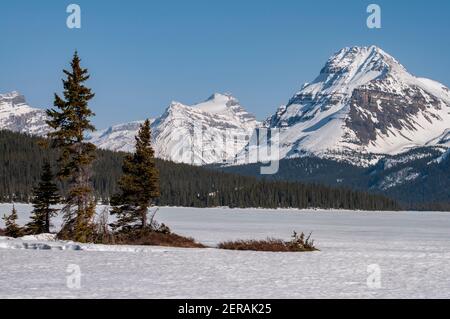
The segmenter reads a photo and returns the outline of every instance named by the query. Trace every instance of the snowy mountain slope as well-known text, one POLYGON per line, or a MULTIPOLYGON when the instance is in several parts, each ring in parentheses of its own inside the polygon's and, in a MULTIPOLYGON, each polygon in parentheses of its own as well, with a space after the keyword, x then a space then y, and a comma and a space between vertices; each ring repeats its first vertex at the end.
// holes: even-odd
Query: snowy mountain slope
MULTIPOLYGON (((253 115, 249 113, 240 105, 238 100, 228 94, 220 94, 216 93, 205 101, 196 105, 188 106, 174 101, 159 118, 151 120, 156 154, 160 158, 177 162, 199 165, 221 162, 229 158, 233 158, 247 143, 255 127, 259 124, 253 115)), ((0 129, 8 130, 35 135, 45 135, 49 129, 45 122, 46 114, 44 110, 32 108, 26 104, 25 98, 17 92, 0 95, 0 129)), ((116 125, 90 134, 87 138, 98 147, 104 149, 129 152, 134 150, 135 136, 143 120, 116 125)))
POLYGON ((389 154, 397 154, 418 146, 439 144, 442 139, 437 139, 450 128, 450 90, 443 85, 431 80, 414 77, 394 58, 376 46, 344 48, 330 58, 316 79, 311 83, 306 85, 289 101, 288 105, 280 108, 277 113, 265 121, 265 126, 279 130, 281 144, 280 153, 281 158, 295 157, 304 152, 311 152, 317 155, 335 157, 336 152, 352 154, 356 153, 389 154))
POLYGON ((44 110, 30 107, 27 103, 24 96, 17 92, 13 92, 5 94, 0 94, 0 129, 8 130, 36 135, 43 135, 48 131, 48 127, 45 122, 46 118, 46 114, 44 110))
POLYGON ((450 147, 450 129, 448 129, 444 131, 444 133, 433 139, 427 143, 425 144, 428 145, 442 145, 450 147))
POLYGON ((91 133, 89 137, 90 142, 94 144, 101 149, 105 149, 115 151, 130 152, 134 150, 134 145, 135 137, 140 127, 145 121, 136 121, 128 123, 115 125, 108 128, 104 130, 101 130, 91 133))
POLYGON ((174 161, 199 165, 221 162, 232 157, 244 147, 257 124, 256 119, 244 110, 233 97, 215 94, 205 102, 191 107, 176 102, 172 103, 163 115, 155 121, 154 129, 156 152, 160 158, 174 161))
MULTIPOLYGON (((204 102, 192 106, 188 106, 178 102, 173 102, 160 117, 152 122, 152 127, 156 157, 177 162, 199 165, 221 162, 226 159, 231 158, 245 146, 254 129, 258 124, 254 116, 247 112, 239 103, 237 99, 227 94, 214 94, 204 102)), ((134 147, 134 137, 142 122, 133 122, 115 126, 92 135, 91 142, 101 148, 119 151, 132 151, 134 147)))

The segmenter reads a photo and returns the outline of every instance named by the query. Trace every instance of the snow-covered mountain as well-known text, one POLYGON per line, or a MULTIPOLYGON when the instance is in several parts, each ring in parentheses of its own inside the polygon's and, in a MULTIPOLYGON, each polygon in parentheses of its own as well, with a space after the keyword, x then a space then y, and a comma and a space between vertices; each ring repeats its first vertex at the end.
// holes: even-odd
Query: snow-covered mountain
POLYGON ((115 151, 130 152, 134 150, 135 137, 140 127, 145 121, 136 121, 128 123, 115 125, 110 127, 106 129, 97 131, 90 134, 89 137, 90 142, 94 144, 98 147, 102 149, 115 151))
POLYGON ((36 135, 42 135, 46 133, 48 129, 48 127, 45 122, 46 118, 46 114, 44 110, 30 107, 27 103, 24 96, 17 92, 10 92, 12 93, 0 94, 0 129, 36 135))
MULTIPOLYGON (((156 155, 160 158, 177 162, 200 165, 221 162, 233 157, 247 144, 249 139, 258 123, 253 115, 247 112, 234 97, 228 94, 214 94, 204 102, 190 106, 177 102, 172 102, 163 114, 152 122, 152 130, 156 155)), ((134 146, 134 138, 142 122, 132 122, 111 127, 103 131, 97 132, 92 135, 91 142, 101 148, 119 151, 132 151, 134 146)))
MULTIPOLYGON (((259 124, 254 116, 246 111, 239 103, 237 99, 228 94, 220 94, 216 93, 205 101, 195 105, 190 106, 174 101, 159 118, 151 120, 156 155, 160 158, 176 162, 200 165, 222 162, 235 156, 247 143, 255 128, 259 124)), ((45 122, 46 114, 45 110, 30 107, 23 96, 16 92, 0 95, 0 129, 8 130, 35 135, 45 135, 49 129, 45 122)), ((135 137, 143 120, 117 125, 90 134, 89 140, 99 148, 117 151, 129 152, 134 150, 135 137)))
MULTIPOLYGON (((173 101, 163 114, 152 121, 154 144, 157 156, 163 159, 199 165, 224 162, 243 164, 249 161, 247 150, 252 150, 252 143, 257 135, 261 138, 261 131, 255 129, 262 126, 271 129, 272 141, 279 140, 280 158, 293 158, 306 155, 311 155, 347 161, 356 164, 366 166, 373 164, 387 155, 400 154, 416 147, 437 146, 450 147, 450 90, 438 82, 413 76, 394 58, 376 46, 345 48, 333 55, 324 66, 319 75, 312 83, 305 84, 289 101, 287 105, 280 108, 262 124, 258 123, 253 115, 247 112, 234 97, 228 94, 214 94, 204 102, 190 106, 173 101)), ((45 111, 27 106, 23 96, 15 92, 8 94, 0 95, 0 129, 43 135, 48 129, 45 123, 45 111)), ((101 148, 117 151, 133 151, 134 138, 142 121, 138 121, 114 126, 92 134, 89 140, 101 148)), ((271 151, 271 158, 277 155, 271 151)), ((251 154, 250 162, 254 159, 251 154)))
MULTIPOLYGON (((297 157, 306 152, 325 157, 350 159, 355 162, 354 154, 397 154, 418 146, 444 144, 448 145, 450 124, 450 90, 443 85, 434 81, 413 76, 394 58, 376 46, 344 48, 330 58, 313 83, 305 84, 299 92, 293 96, 287 105, 279 108, 275 115, 265 121, 265 126, 275 129, 279 129, 280 151, 281 158, 297 157)), ((376 155, 372 160, 377 161, 376 155)))

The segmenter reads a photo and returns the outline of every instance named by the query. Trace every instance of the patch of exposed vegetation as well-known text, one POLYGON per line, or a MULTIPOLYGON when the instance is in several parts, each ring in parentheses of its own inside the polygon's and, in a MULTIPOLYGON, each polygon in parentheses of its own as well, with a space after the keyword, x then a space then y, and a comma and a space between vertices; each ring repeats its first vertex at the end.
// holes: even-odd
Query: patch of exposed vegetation
POLYGON ((318 250, 314 244, 314 240, 311 239, 311 233, 307 238, 303 232, 299 235, 294 231, 291 241, 284 241, 279 239, 269 238, 265 240, 245 240, 231 241, 220 243, 218 246, 219 249, 233 250, 248 251, 279 252, 309 252, 318 250))

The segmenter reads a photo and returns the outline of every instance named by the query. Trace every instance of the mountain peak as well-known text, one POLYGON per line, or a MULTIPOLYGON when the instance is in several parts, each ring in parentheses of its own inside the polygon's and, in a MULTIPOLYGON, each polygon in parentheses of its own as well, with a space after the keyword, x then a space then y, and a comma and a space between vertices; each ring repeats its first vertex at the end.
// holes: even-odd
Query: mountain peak
POLYGON ((336 57, 347 55, 355 57, 363 55, 379 55, 389 59, 394 59, 391 55, 387 53, 379 47, 375 45, 372 45, 368 46, 355 46, 347 47, 343 48, 333 55, 330 59, 330 60, 336 57))
POLYGON ((214 114, 218 114, 228 112, 230 108, 235 107, 239 107, 240 105, 238 100, 229 93, 214 93, 205 101, 195 105, 193 107, 204 112, 214 114))
POLYGON ((5 109, 9 109, 17 107, 26 105, 26 101, 25 97, 18 92, 16 91, 11 91, 13 92, 2 94, 0 94, 0 108, 5 109))
POLYGON ((214 101, 231 100, 235 100, 237 99, 233 97, 232 94, 228 93, 215 93, 211 95, 205 102, 210 101, 214 101))
POLYGON ((375 45, 371 45, 369 46, 354 46, 346 47, 342 48, 339 52, 351 52, 355 53, 368 52, 379 52, 384 53, 384 51, 382 49, 375 45))
POLYGON ((171 101, 171 103, 170 103, 168 108, 170 109, 175 108, 181 107, 185 107, 185 105, 180 102, 176 101, 171 101))
POLYGON ((299 97, 301 100, 306 95, 316 99, 321 95, 346 95, 351 94, 355 88, 360 87, 370 83, 390 77, 395 82, 399 83, 404 82, 410 83, 415 81, 413 76, 393 57, 378 47, 374 46, 357 46, 344 48, 332 55, 328 60, 318 76, 314 81, 303 86, 300 91, 294 97, 289 104, 296 103, 299 97))
POLYGON ((371 46, 365 47, 356 46, 352 47, 347 47, 342 49, 329 58, 325 66, 321 71, 321 80, 323 76, 332 75, 342 75, 349 74, 350 76, 367 74, 371 72, 373 73, 386 74, 394 67, 400 64, 391 56, 376 46, 371 46))
POLYGON ((21 94, 17 91, 13 91, 11 92, 0 94, 0 98, 12 98, 20 95, 21 94))
POLYGON ((231 93, 214 93, 206 100, 204 101, 206 102, 215 101, 213 102, 222 103, 227 103, 232 102, 239 103, 238 99, 234 97, 231 93))
POLYGON ((10 106, 14 106, 27 103, 26 102, 25 97, 18 92, 17 91, 13 91, 8 93, 2 94, 0 94, 0 103, 6 103, 12 105, 10 106))

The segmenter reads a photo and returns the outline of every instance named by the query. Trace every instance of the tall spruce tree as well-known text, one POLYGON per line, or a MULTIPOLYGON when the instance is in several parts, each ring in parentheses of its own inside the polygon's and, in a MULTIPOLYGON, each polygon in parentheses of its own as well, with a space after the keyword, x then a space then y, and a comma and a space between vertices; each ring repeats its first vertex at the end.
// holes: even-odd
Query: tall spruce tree
POLYGON ((5 215, 3 219, 5 223, 5 234, 6 236, 15 238, 20 237, 23 235, 23 230, 17 223, 18 216, 15 208, 14 205, 11 214, 7 216, 5 215))
POLYGON ((68 194, 64 201, 65 205, 62 210, 64 214, 64 223, 58 238, 69 239, 84 242, 91 240, 94 231, 93 220, 95 213, 95 203, 91 181, 91 167, 95 157, 95 145, 85 142, 85 133, 96 130, 91 123, 91 117, 95 115, 89 108, 88 103, 94 96, 90 89, 86 87, 83 83, 89 79, 88 70, 81 67, 79 55, 75 52, 71 65, 71 71, 63 70, 68 79, 63 80, 64 92, 63 98, 55 94, 54 106, 57 108, 46 111, 49 118, 47 123, 53 130, 48 134, 52 146, 61 152, 58 160, 59 166, 58 177, 68 181, 69 187, 68 194))
POLYGON ((50 164, 45 161, 42 171, 41 180, 38 185, 33 191, 33 199, 32 201, 34 209, 32 212, 31 222, 26 225, 26 232, 29 234, 34 234, 49 233, 51 225, 51 218, 57 214, 57 209, 51 207, 59 203, 60 197, 58 194, 58 189, 56 185, 53 181, 54 177, 52 173, 50 164))
POLYGON ((117 221, 112 226, 115 230, 126 231, 137 229, 144 230, 149 228, 147 216, 149 207, 154 204, 156 199, 160 197, 159 172, 156 167, 155 156, 151 143, 151 131, 149 119, 141 126, 136 139, 136 149, 134 154, 129 155, 124 158, 123 167, 123 175, 118 182, 120 192, 111 199, 112 209, 111 214, 117 216, 117 221))

